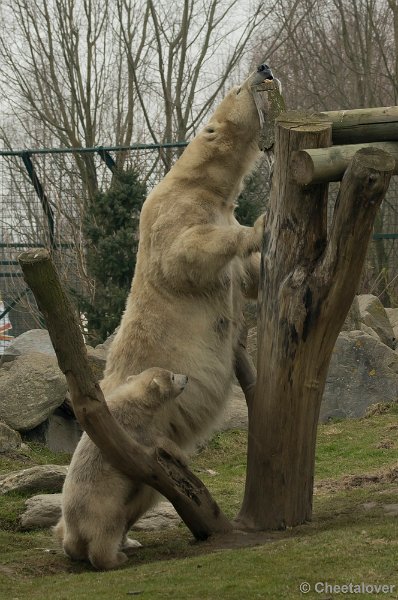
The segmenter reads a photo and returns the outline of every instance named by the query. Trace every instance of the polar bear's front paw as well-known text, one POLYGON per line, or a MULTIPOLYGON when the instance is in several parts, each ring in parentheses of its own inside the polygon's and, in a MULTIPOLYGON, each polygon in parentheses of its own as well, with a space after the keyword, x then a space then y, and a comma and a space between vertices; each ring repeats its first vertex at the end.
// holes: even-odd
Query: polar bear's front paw
POLYGON ((262 241, 264 233, 265 221, 265 214, 259 217, 255 222, 253 227, 242 227, 242 233, 241 242, 239 245, 238 253, 241 257, 245 257, 254 252, 258 252, 261 248, 262 241))

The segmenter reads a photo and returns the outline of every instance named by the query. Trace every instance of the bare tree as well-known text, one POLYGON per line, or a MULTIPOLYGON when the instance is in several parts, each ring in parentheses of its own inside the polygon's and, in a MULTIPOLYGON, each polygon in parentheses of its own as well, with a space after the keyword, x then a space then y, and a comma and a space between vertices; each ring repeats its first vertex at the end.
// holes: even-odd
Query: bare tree
MULTIPOLYGON (((303 0, 296 8, 294 0, 277 0, 273 17, 273 24, 266 34, 261 30, 257 55, 261 55, 266 45, 269 49, 269 59, 275 71, 283 82, 287 107, 316 111, 385 106, 398 103, 398 3, 394 0, 303 0)), ((394 254, 391 242, 381 239, 374 243, 370 251, 365 280, 365 289, 382 295, 385 303, 392 303, 396 284, 396 272, 392 258, 394 254)), ((392 197, 395 188, 392 184, 390 194, 382 205, 375 224, 376 231, 390 233, 396 231, 398 224, 396 202, 392 197)))
MULTIPOLYGON (((113 32, 118 23, 110 2, 93 0, 58 0, 54 2, 46 0, 18 0, 3 4, 3 21, 5 13, 12 24, 12 35, 4 30, 0 38, 1 77, 5 96, 14 98, 10 109, 25 137, 31 143, 42 145, 49 143, 70 147, 93 146, 100 143, 131 144, 134 126, 134 85, 126 65, 124 50, 113 32)), ((83 187, 83 195, 93 195, 99 189, 93 154, 76 155, 75 161, 83 187)), ((139 63, 144 53, 143 31, 141 40, 137 39, 135 46, 135 62, 139 63)), ((135 33, 141 29, 135 27, 135 33)))
MULTIPOLYGON (((179 12, 171 11, 167 0, 119 0, 115 3, 102 0, 4 0, 0 8, 0 16, 9 26, 0 33, 0 74, 3 117, 0 138, 7 147, 89 147, 108 144, 128 146, 134 142, 165 142, 182 141, 194 134, 224 87, 233 83, 231 79, 250 52, 254 34, 260 23, 259 0, 253 0, 251 10, 243 9, 238 0, 184 0, 179 12)), ((77 281, 86 294, 94 294, 93 283, 86 271, 83 239, 80 225, 86 209, 86 200, 94 197, 98 189, 109 185, 112 174, 98 167, 100 159, 94 152, 35 158, 34 162, 47 193, 57 223, 56 242, 73 245, 73 253, 64 265, 58 264, 60 270, 77 281), (102 181, 99 173, 105 173, 102 181)), ((31 196, 23 192, 31 186, 22 166, 14 161, 11 176, 15 190, 19 189, 19 208, 24 215, 30 213, 31 196)), ((153 181, 172 165, 176 152, 168 150, 153 155, 153 166, 140 166, 142 172, 150 170, 153 181)), ((43 230, 24 218, 25 238, 30 238, 43 230)), ((126 152, 116 154, 116 167, 121 168, 133 158, 126 152)), ((14 237, 21 241, 21 232, 14 230, 14 237)))
POLYGON ((304 0, 292 14, 292 0, 278 0, 274 16, 277 22, 276 29, 283 27, 286 34, 281 45, 279 35, 262 36, 259 41, 260 50, 268 43, 270 60, 283 80, 288 104, 298 108, 321 110, 329 110, 382 105, 395 102, 396 93, 394 39, 391 10, 385 0, 304 0))
MULTIPOLYGON (((264 16, 260 7, 264 4, 259 2, 247 16, 240 9, 240 0, 185 0, 181 4, 181 11, 177 18, 170 9, 170 3, 165 0, 157 1, 147 0, 145 26, 151 39, 150 62, 151 67, 146 74, 146 88, 139 83, 139 68, 136 64, 129 23, 132 9, 131 0, 117 0, 121 28, 130 67, 134 77, 140 105, 147 128, 154 142, 184 141, 197 131, 198 127, 211 109, 215 100, 236 71, 253 42, 254 34, 264 16)), ((170 152, 163 152, 162 157, 166 170, 170 168, 172 158, 170 152)), ((268 4, 267 12, 271 11, 272 2, 268 4)))

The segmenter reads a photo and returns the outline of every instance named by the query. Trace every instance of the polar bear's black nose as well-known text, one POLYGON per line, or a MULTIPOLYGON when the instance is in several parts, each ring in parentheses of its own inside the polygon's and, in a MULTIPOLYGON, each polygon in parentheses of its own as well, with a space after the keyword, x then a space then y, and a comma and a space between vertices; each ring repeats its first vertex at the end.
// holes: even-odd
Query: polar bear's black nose
POLYGON ((269 66, 267 64, 263 63, 264 64, 259 65, 257 69, 257 72, 262 74, 264 77, 264 79, 268 79, 271 80, 273 79, 273 75, 271 70, 269 66))

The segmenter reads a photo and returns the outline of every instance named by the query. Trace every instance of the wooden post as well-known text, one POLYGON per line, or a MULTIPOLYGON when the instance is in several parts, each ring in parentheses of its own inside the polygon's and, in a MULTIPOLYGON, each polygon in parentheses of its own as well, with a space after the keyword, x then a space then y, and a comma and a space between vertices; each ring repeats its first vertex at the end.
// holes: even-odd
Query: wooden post
POLYGON ((143 446, 125 431, 113 417, 108 408, 101 390, 91 370, 80 329, 69 300, 64 292, 47 250, 39 249, 21 254, 19 260, 25 279, 35 296, 40 310, 45 318, 47 326, 57 357, 60 368, 65 375, 70 389, 74 412, 79 422, 113 467, 134 480, 144 482, 158 491, 170 500, 181 517, 197 539, 205 539, 213 533, 230 531, 233 527, 210 495, 203 483, 185 466, 162 447, 150 448, 143 446))
POLYGON ((248 455, 247 474, 244 501, 236 521, 249 529, 277 529, 297 525, 311 519, 316 435, 319 411, 331 354, 337 337, 355 294, 376 212, 386 192, 395 161, 382 150, 365 149, 356 154, 344 177, 336 204, 329 240, 327 236, 327 185, 300 187, 290 178, 289 168, 292 151, 327 146, 331 144, 331 125, 298 114, 295 123, 291 113, 286 123, 283 114, 276 123, 275 168, 268 221, 265 229, 259 294, 257 382, 254 403, 249 409, 248 455))
POLYGON ((394 174, 398 174, 398 142, 371 142, 373 143, 355 144, 351 144, 339 146, 333 146, 329 148, 306 149, 293 152, 291 160, 291 174, 296 183, 300 185, 308 185, 316 183, 323 183, 331 181, 340 181, 350 161, 358 150, 367 147, 375 147, 386 151, 394 158, 395 162, 394 174))

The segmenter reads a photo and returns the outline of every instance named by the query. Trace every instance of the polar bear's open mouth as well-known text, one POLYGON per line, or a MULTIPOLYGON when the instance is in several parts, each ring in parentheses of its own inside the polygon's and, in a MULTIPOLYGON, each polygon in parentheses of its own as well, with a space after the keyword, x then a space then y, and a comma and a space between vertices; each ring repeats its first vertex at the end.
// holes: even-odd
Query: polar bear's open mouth
POLYGON ((249 77, 249 83, 256 106, 258 112, 260 129, 263 128, 265 121, 265 114, 268 108, 268 103, 265 92, 269 91, 270 87, 274 88, 274 85, 278 85, 278 81, 274 77, 271 69, 267 64, 263 63, 257 67, 257 71, 249 77))
POLYGON ((263 77, 263 80, 272 80, 274 79, 271 68, 266 64, 264 63, 260 65, 259 65, 257 69, 257 76, 263 77))

